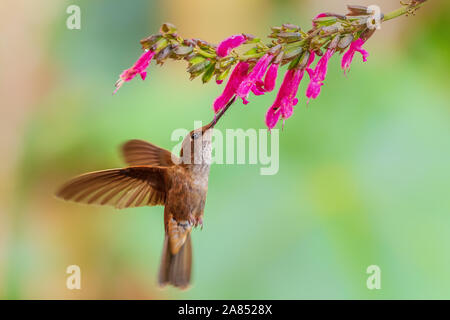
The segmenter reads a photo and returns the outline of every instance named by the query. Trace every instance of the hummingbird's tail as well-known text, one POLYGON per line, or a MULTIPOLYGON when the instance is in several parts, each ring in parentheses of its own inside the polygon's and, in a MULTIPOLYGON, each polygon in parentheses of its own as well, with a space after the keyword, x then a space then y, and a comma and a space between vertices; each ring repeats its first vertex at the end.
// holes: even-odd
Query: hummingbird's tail
POLYGON ((159 285, 164 286, 168 284, 172 285, 181 289, 186 289, 190 283, 192 263, 192 249, 190 233, 189 232, 183 245, 176 254, 171 254, 169 236, 167 233, 165 237, 159 274, 159 285))

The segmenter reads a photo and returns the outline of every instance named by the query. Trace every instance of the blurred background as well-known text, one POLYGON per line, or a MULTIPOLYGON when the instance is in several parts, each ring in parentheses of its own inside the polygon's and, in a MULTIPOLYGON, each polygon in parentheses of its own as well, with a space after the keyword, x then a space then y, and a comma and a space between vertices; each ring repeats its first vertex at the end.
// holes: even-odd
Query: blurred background
MULTIPOLYGON (((344 12, 347 1, 255 0, 210 1, 206 0, 149 0, 123 1, 115 0, 27 1, 7 0, 0 3, 0 142, 1 159, 0 180, 0 299, 172 299, 387 299, 450 298, 450 139, 449 98, 450 40, 447 32, 450 1, 430 1, 415 16, 386 22, 365 46, 371 56, 366 64, 357 56, 347 77, 340 69, 340 58, 333 59, 320 97, 307 106, 303 97, 280 135, 280 170, 276 176, 261 176, 257 165, 217 165, 212 167, 203 229, 193 232, 194 254, 193 286, 190 290, 160 289, 155 285, 163 239, 163 207, 120 210, 85 206, 56 200, 53 195, 58 186, 73 176, 90 171, 123 166, 117 147, 129 138, 145 139, 170 150, 174 145, 169 136, 175 128, 192 129, 194 120, 211 120, 211 102, 224 89, 213 82, 203 86, 200 80, 188 81, 185 62, 168 62, 163 68, 151 66, 147 80, 127 82, 115 97, 111 94, 119 74, 134 63, 141 52, 139 40, 157 31, 163 22, 173 22, 183 37, 199 37, 215 43, 230 35, 243 32, 265 37, 270 26, 290 22, 309 28, 313 16, 322 11, 344 12), (81 266, 82 290, 66 289, 66 267, 73 264, 81 266), (81 7, 81 30, 66 29, 67 7, 73 3, 81 7), (381 290, 366 289, 367 267, 374 264, 381 268, 381 290)), ((239 102, 224 119, 220 128, 264 128, 264 113, 275 97, 275 93, 253 98, 245 108, 239 102)), ((385 13, 400 6, 396 0, 358 0, 351 4, 378 4, 385 13)), ((303 96, 307 81, 299 89, 303 96)))

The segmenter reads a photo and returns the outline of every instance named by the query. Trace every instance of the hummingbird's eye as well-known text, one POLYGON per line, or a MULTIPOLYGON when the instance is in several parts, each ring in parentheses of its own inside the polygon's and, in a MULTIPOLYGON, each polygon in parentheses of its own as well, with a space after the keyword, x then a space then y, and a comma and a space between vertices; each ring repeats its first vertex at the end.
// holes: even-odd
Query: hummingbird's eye
POLYGON ((196 139, 200 136, 200 133, 198 132, 194 132, 193 134, 192 132, 191 138, 195 140, 196 139))

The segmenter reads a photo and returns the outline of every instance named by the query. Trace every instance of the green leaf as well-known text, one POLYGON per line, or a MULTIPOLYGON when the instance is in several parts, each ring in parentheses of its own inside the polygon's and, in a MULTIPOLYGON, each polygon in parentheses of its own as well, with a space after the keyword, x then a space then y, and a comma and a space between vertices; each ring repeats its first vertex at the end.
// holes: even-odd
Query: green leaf
POLYGON ((205 83, 209 82, 214 74, 216 64, 215 63, 211 63, 207 68, 202 78, 202 82, 205 83))
POLYGON ((221 81, 227 78, 229 73, 230 73, 231 69, 231 67, 227 69, 220 74, 216 76, 216 80, 219 81, 221 81))

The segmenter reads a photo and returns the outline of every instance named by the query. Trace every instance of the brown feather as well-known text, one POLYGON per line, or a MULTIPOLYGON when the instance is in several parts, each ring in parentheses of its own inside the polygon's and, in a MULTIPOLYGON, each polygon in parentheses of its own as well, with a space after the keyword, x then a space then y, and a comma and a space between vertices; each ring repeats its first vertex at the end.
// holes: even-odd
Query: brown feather
POLYGON ((159 167, 137 166, 127 168, 106 170, 94 172, 82 175, 73 179, 64 185, 56 194, 58 197, 72 201, 91 204, 110 205, 121 208, 135 207, 149 205, 164 205, 165 203, 167 168, 159 167), (148 195, 150 201, 144 201, 148 195))
POLYGON ((138 196, 145 187, 145 184, 141 184, 138 188, 136 188, 132 195, 131 194, 126 204, 125 203, 125 207, 130 207, 133 202, 134 204, 134 202, 138 196))
POLYGON ((166 233, 163 249, 159 274, 159 286, 164 286, 170 284, 181 289, 187 289, 191 281, 192 265, 192 247, 190 234, 188 234, 185 242, 178 252, 175 254, 171 254, 169 235, 166 233))

